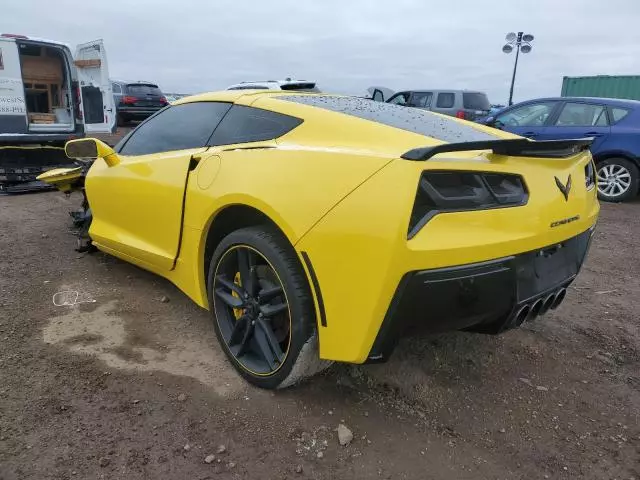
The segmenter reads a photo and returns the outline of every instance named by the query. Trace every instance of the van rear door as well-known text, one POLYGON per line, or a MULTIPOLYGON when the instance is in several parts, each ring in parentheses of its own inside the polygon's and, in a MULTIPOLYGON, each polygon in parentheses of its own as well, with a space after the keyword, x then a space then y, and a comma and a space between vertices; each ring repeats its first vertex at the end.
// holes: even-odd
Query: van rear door
POLYGON ((14 40, 6 40, 0 38, 0 134, 23 134, 27 133, 27 114, 18 48, 14 40))
POLYGON ((107 59, 102 39, 76 46, 75 64, 78 75, 79 87, 81 91, 81 105, 86 133, 109 133, 114 131, 116 123, 116 114, 111 84, 109 78, 107 59))

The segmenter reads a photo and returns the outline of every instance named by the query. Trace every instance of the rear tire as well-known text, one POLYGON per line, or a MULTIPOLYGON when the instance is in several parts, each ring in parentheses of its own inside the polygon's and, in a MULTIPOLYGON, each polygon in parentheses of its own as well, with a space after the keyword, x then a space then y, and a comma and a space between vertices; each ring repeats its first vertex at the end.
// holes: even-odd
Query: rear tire
POLYGON ((271 389, 287 387, 328 367, 330 363, 319 359, 315 309, 310 288, 295 251, 285 237, 274 228, 264 225, 239 229, 226 236, 214 251, 209 267, 207 287, 209 304, 215 331, 221 346, 232 364, 242 377, 257 387, 271 389), (267 316, 268 309, 276 310, 280 312, 267 316))
POLYGON ((603 201, 608 202, 623 202, 633 198, 638 194, 639 171, 637 166, 632 162, 624 158, 610 158, 597 163, 596 167, 597 175, 598 198, 603 201))

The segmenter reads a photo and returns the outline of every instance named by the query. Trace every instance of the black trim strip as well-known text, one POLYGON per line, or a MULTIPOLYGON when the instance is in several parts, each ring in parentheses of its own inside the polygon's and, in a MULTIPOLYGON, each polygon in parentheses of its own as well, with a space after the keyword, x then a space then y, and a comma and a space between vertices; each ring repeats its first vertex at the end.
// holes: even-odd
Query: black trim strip
POLYGON ((426 161, 438 153, 481 150, 491 150, 496 154, 512 156, 525 156, 549 158, 567 158, 587 149, 594 139, 588 138, 568 140, 531 141, 527 138, 512 139, 451 143, 413 149, 403 154, 400 158, 416 161, 426 161))
POLYGON ((317 300, 320 314, 320 321, 322 326, 325 327, 327 326, 325 309, 322 295, 317 277, 308 255, 306 251, 300 251, 301 255, 305 263, 310 275, 317 300))

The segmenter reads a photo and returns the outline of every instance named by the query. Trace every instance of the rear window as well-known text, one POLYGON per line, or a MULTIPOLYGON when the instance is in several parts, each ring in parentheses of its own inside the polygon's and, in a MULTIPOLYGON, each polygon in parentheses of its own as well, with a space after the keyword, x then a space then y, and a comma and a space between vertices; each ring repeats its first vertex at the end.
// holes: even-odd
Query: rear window
POLYGON ((611 109, 613 118, 613 123, 616 123, 624 118, 628 115, 629 111, 629 110, 622 108, 618 108, 614 107, 611 109))
POLYGON ((282 84, 280 88, 287 91, 302 91, 315 92, 319 93, 321 91, 317 88, 315 83, 309 82, 304 83, 292 83, 282 84))
POLYGON ((463 107, 466 109, 488 111, 491 107, 487 95, 483 93, 463 93, 463 107))
POLYGON ((127 87, 127 91, 129 94, 140 95, 157 95, 161 96, 162 92, 157 85, 145 84, 128 84, 127 87))
POLYGON ((301 119, 279 113, 247 106, 234 105, 226 115, 209 140, 209 145, 225 145, 270 140, 280 137, 302 123, 301 119))
POLYGON ((352 116, 430 137, 446 142, 453 143, 474 141, 495 140, 500 138, 452 119, 446 118, 418 108, 411 108, 355 97, 345 97, 326 95, 281 95, 278 99, 316 107, 352 116))

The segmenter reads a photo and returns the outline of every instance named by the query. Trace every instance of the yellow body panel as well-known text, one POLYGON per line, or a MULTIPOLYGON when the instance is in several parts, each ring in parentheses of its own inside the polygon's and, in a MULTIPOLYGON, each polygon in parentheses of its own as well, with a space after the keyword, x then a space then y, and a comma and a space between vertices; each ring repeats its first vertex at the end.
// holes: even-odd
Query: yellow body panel
MULTIPOLYGON (((562 162, 563 166, 558 173, 557 160, 511 159, 508 166, 484 161, 485 154, 476 161, 484 171, 516 171, 523 174, 532 193, 526 206, 479 211, 437 214, 412 240, 407 240, 407 226, 415 191, 390 191, 386 185, 417 184, 419 175, 427 164, 396 161, 341 203, 296 245, 297 250, 308 252, 320 283, 327 317, 327 327, 320 330, 320 357, 359 363, 365 361, 402 275, 411 271, 461 265, 495 259, 533 250, 565 240, 587 230, 595 223, 599 209, 594 188, 588 191, 584 188, 584 166, 592 157, 587 153, 562 162), (573 176, 576 190, 567 203, 553 184, 555 175, 565 178, 570 172, 573 176), (550 229, 551 222, 580 214, 580 221, 550 229), (346 292, 353 292, 355 282, 359 293, 346 296, 346 292), (364 210, 375 211, 375 216, 362 214, 364 210)), ((427 165, 434 168, 469 169, 471 162, 453 163, 442 161, 427 165)))
POLYGON ((45 182, 55 186, 59 190, 66 193, 72 191, 76 183, 82 175, 82 167, 75 167, 73 168, 59 168, 50 170, 37 176, 37 180, 45 182))
MULTIPOLYGON (((304 119, 303 124, 276 140, 240 145, 230 145, 134 157, 120 156, 111 168, 98 158, 86 178, 87 195, 95 216, 89 233, 100 249, 168 278, 200 306, 208 308, 205 281, 207 267, 204 263, 206 237, 218 214, 230 206, 241 205, 254 208, 270 218, 283 232, 298 253, 307 252, 322 290, 327 326, 318 325, 321 358, 359 363, 366 359, 401 277, 411 271, 466 264, 522 253, 565 240, 589 229, 595 223, 599 209, 595 189, 585 189, 584 166, 592 159, 588 152, 561 159, 514 158, 483 152, 461 152, 441 154, 425 162, 398 159, 401 154, 413 148, 444 143, 425 136, 339 113, 278 99, 283 93, 229 91, 179 99, 174 105, 196 101, 224 101, 271 110, 304 119), (530 192, 525 206, 489 210, 437 214, 413 239, 407 240, 407 229, 421 172, 431 169, 492 171, 521 174, 530 192), (554 184, 554 175, 564 180, 571 174, 574 186, 567 202, 554 184), (578 215, 578 220, 552 229, 553 222, 578 215), (197 156, 197 165, 189 162, 197 156)), ((518 138, 513 135, 473 124, 473 128, 504 138, 518 138)), ((447 121, 469 123, 447 117, 447 121)))

